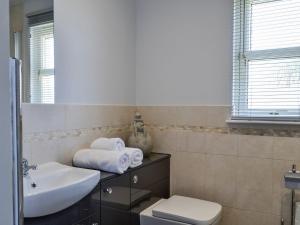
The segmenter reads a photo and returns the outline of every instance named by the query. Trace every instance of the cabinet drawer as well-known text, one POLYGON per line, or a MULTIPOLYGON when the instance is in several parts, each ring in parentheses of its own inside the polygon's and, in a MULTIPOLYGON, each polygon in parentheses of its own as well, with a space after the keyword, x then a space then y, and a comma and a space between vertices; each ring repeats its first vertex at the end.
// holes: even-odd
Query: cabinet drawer
POLYGON ((79 213, 78 211, 78 216, 80 219, 87 218, 87 217, 92 215, 97 214, 99 215, 100 209, 100 185, 96 185, 98 186, 93 190, 93 192, 83 199, 78 203, 78 207, 79 213))
POLYGON ((119 209, 123 209, 125 210, 130 208, 130 174, 124 174, 122 175, 103 182, 101 185, 101 208, 104 207, 109 207, 119 209))
POLYGON ((131 172, 131 184, 132 188, 137 189, 146 189, 153 185, 154 184, 169 177, 170 171, 170 159, 165 159, 161 161, 141 168, 131 172))

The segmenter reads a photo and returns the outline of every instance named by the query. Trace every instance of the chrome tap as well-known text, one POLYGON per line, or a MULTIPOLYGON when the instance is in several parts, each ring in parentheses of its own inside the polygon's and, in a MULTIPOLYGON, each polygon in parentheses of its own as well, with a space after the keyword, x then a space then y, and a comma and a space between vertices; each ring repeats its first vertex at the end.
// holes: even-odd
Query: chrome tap
POLYGON ((29 172, 29 170, 35 170, 37 169, 37 165, 29 165, 28 161, 27 159, 23 159, 22 162, 23 171, 23 175, 24 177, 28 176, 29 172))

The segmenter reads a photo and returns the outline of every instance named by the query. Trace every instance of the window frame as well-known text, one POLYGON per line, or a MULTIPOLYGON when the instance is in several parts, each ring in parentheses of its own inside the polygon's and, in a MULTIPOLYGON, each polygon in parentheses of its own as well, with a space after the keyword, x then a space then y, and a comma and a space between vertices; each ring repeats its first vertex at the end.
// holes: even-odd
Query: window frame
MULTIPOLYGON (((256 4, 277 1, 282 1, 280 0, 234 0, 234 17, 233 48, 233 75, 232 98, 232 107, 231 120, 258 120, 291 121, 300 121, 300 113, 295 114, 295 109, 280 109, 276 108, 270 109, 255 109, 255 114, 250 114, 251 111, 248 107, 248 90, 249 67, 248 68, 249 61, 254 60, 280 59, 287 58, 300 57, 300 46, 295 47, 281 48, 262 50, 251 50, 251 16, 248 16, 251 14, 252 4, 256 4), (280 112, 284 112, 284 115, 280 115, 280 112), (239 73, 235 71, 239 69, 239 73), (245 94, 240 94, 242 92, 245 94)), ((300 111, 300 104, 299 106, 299 113, 300 111)))
MULTIPOLYGON (((24 99, 30 103, 49 104, 54 104, 55 102, 55 87, 54 89, 53 98, 54 98, 53 102, 44 102, 43 99, 42 81, 42 77, 53 76, 54 81, 55 83, 55 64, 53 68, 42 68, 43 61, 39 62, 40 67, 37 72, 37 78, 40 82, 38 86, 36 85, 34 86, 40 90, 38 92, 34 91, 34 93, 40 93, 40 95, 33 97, 32 90, 32 76, 31 72, 32 64, 31 58, 33 53, 32 52, 30 48, 32 39, 31 30, 32 29, 37 26, 41 26, 51 24, 54 28, 54 21, 53 10, 46 10, 46 11, 35 14, 29 15, 27 15, 28 21, 27 27, 28 31, 28 41, 27 39, 28 45, 28 50, 29 66, 28 77, 27 77, 29 84, 28 90, 24 91, 30 95, 24 99)), ((42 46, 40 46, 38 56, 38 58, 42 60, 42 56, 43 54, 42 49, 43 51, 42 46)), ((54 37, 54 29, 52 33, 53 35, 53 39, 54 37)), ((41 41, 40 45, 44 44, 41 41)))

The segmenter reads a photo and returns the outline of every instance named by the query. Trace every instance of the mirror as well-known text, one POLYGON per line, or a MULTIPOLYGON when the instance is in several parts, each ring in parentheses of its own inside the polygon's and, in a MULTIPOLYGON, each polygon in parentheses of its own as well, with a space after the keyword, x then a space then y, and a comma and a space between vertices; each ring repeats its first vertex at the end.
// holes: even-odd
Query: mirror
POLYGON ((54 104, 55 90, 54 61, 54 25, 53 0, 11 0, 10 3, 10 56, 20 60, 22 79, 22 101, 25 103, 54 104))

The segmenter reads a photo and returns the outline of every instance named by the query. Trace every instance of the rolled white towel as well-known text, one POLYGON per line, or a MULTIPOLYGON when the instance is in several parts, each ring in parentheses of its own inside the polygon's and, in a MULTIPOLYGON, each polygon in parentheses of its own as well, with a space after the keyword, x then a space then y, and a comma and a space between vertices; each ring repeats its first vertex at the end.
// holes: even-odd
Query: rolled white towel
POLYGON ((130 160, 130 164, 129 167, 132 168, 136 167, 142 164, 143 158, 143 153, 141 149, 135 148, 131 148, 127 147, 126 146, 125 151, 129 156, 130 160))
POLYGON ((117 151, 97 150, 97 151, 90 149, 84 149, 79 151, 74 155, 73 160, 73 164, 78 167, 86 168, 95 169, 101 170, 109 172, 121 174, 125 172, 128 168, 130 164, 130 159, 128 154, 124 151, 117 151))
POLYGON ((124 141, 120 138, 106 138, 100 137, 102 138, 99 138, 94 141, 93 142, 90 147, 93 149, 111 150, 115 150, 119 151, 124 150, 125 146, 125 145, 124 141))

